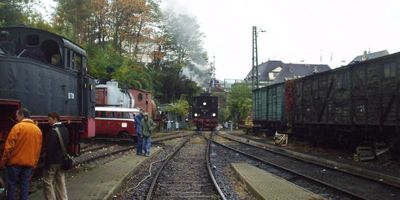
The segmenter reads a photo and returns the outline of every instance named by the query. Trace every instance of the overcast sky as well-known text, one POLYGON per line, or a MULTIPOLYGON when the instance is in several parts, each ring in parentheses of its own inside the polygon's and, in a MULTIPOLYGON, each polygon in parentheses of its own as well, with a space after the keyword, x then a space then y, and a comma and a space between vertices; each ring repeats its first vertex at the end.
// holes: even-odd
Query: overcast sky
POLYGON ((216 68, 216 78, 221 79, 243 79, 250 70, 252 63, 252 25, 267 31, 259 34, 258 41, 258 59, 259 63, 271 60, 280 60, 287 63, 329 64, 332 68, 349 63, 356 56, 361 54, 366 50, 374 51, 387 50, 391 53, 400 52, 400 0, 394 0, 163 0, 163 8, 172 8, 177 12, 187 13, 196 17, 201 27, 201 31, 205 34, 204 45, 209 54, 210 59, 215 54, 216 68))
POLYGON ((256 26, 267 31, 258 35, 258 59, 259 63, 274 59, 285 62, 318 64, 323 63, 336 67, 348 63, 357 55, 362 54, 364 50, 377 51, 386 49, 391 53, 400 51, 400 1, 392 0, 164 0, 165 3, 181 12, 186 12, 196 16, 201 26, 201 30, 205 33, 205 46, 211 58, 215 53, 216 59, 216 77, 220 79, 229 78, 235 78, 242 79, 250 71, 252 63, 252 26, 256 26))

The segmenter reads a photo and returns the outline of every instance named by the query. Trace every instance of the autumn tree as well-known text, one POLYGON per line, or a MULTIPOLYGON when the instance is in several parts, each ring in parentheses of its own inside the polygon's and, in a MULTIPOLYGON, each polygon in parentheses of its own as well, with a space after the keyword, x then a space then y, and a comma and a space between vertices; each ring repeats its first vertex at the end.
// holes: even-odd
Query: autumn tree
POLYGON ((92 27, 88 25, 90 24, 90 17, 93 11, 92 9, 91 0, 54 0, 59 4, 56 8, 56 13, 54 19, 54 25, 56 30, 60 33, 76 42, 80 44, 84 44, 88 43, 89 34, 93 31, 92 27))

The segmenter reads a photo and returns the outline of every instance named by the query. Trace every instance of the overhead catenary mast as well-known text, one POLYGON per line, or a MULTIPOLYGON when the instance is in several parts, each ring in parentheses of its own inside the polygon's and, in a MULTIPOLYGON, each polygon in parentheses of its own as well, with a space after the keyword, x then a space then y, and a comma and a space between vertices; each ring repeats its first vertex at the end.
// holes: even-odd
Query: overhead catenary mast
POLYGON ((215 72, 216 68, 215 70, 215 56, 214 54, 212 62, 210 64, 209 75, 210 73, 210 81, 208 89, 208 93, 210 93, 212 88, 214 88, 216 83, 215 72))
POLYGON ((252 71, 252 78, 251 76, 252 82, 252 88, 253 90, 259 88, 259 81, 258 64, 258 53, 257 40, 257 36, 258 32, 266 32, 265 30, 261 30, 257 31, 257 27, 253 25, 252 30, 252 68, 251 73, 252 71))

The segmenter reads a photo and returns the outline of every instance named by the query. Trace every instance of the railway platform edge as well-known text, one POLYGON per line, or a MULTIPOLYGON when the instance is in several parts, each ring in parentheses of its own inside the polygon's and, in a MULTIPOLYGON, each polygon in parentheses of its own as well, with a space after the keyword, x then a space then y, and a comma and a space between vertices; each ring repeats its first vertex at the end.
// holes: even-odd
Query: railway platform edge
POLYGON ((239 179, 243 182, 251 193, 258 199, 280 199, 284 200, 297 199, 325 199, 318 195, 296 185, 284 179, 278 177, 254 166, 246 163, 232 163, 231 165, 239 179))
MULTIPOLYGON (((66 179, 67 190, 69 199, 79 200, 102 199, 110 199, 115 192, 117 191, 128 175, 145 161, 148 157, 140 156, 136 156, 135 152, 133 152, 113 160, 113 161, 86 171, 81 171, 79 172, 75 171, 67 172, 66 179)), ((35 200, 39 200, 44 199, 43 190, 38 190, 30 195, 28 199, 35 200)), ((152 154, 153 154, 162 148, 152 148, 152 154)))

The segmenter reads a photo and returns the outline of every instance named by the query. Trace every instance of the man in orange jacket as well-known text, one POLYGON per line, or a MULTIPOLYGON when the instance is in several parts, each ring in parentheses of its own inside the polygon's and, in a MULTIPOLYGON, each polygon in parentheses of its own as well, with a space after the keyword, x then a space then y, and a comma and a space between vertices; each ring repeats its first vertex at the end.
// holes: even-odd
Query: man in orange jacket
POLYGON ((42 145, 42 133, 38 126, 30 118, 30 112, 26 109, 22 108, 17 110, 16 115, 16 119, 20 122, 14 125, 7 138, 5 144, 3 155, 1 159, 0 166, 2 169, 6 164, 7 172, 7 199, 11 200, 15 199, 15 196, 17 187, 17 183, 21 183, 20 199, 24 200, 28 199, 29 183, 33 169, 37 167, 42 145))

